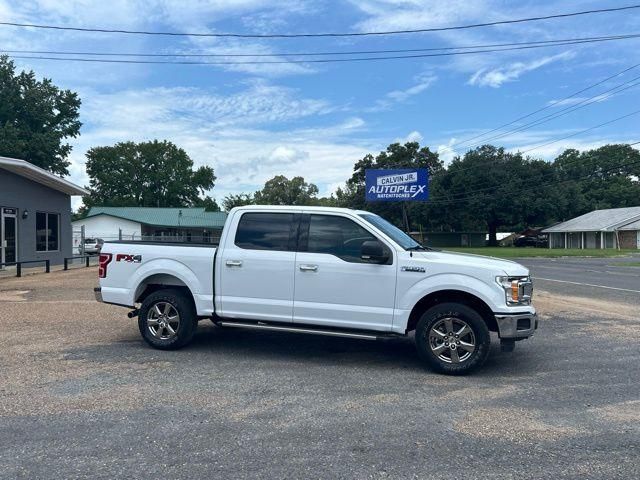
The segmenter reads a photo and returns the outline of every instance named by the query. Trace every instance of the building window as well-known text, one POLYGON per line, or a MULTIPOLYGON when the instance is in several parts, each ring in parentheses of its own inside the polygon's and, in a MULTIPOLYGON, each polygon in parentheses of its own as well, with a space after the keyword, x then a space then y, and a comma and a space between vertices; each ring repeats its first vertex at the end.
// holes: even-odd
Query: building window
POLYGON ((53 251, 59 250, 59 231, 60 221, 59 214, 40 212, 36 212, 36 251, 40 252, 53 251))

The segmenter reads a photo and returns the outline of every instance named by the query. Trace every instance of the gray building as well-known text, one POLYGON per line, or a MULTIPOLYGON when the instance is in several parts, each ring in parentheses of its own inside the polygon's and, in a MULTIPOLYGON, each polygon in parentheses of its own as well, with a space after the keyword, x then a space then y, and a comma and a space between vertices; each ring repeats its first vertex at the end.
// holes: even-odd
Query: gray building
POLYGON ((549 248, 572 248, 576 249, 593 248, 601 249, 610 248, 640 249, 640 206, 621 208, 596 210, 572 219, 552 226, 543 230, 543 233, 549 234, 549 248))
POLYGON ((72 183, 23 160, 0 157, 0 264, 34 260, 50 260, 52 264, 61 264, 64 258, 72 255, 71 206, 70 199, 71 195, 84 195, 88 192, 72 183))

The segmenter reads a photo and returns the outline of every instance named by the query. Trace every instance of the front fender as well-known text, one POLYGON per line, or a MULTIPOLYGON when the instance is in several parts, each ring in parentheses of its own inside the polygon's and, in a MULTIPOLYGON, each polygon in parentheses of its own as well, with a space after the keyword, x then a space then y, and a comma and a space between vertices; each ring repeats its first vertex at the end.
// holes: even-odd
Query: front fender
POLYGON ((461 291, 472 295, 478 298, 488 305, 492 311, 504 310, 504 294, 501 290, 490 285, 474 277, 462 274, 444 273, 430 276, 416 282, 398 298, 396 314, 393 331, 405 331, 412 309, 421 299, 430 294, 440 291, 448 290, 461 291))

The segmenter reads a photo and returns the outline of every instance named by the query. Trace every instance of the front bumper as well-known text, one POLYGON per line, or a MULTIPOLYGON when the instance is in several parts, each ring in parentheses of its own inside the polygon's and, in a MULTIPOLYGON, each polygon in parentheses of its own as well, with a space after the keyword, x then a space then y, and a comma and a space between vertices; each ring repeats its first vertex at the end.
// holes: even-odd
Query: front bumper
POLYGON ((94 294, 96 301, 100 302, 104 302, 103 301, 101 290, 101 287, 95 287, 94 290, 94 294))
POLYGON ((536 313, 518 313, 510 314, 496 313, 495 316, 498 328, 498 334, 501 339, 523 339, 531 337, 534 334, 538 327, 538 321, 536 313))

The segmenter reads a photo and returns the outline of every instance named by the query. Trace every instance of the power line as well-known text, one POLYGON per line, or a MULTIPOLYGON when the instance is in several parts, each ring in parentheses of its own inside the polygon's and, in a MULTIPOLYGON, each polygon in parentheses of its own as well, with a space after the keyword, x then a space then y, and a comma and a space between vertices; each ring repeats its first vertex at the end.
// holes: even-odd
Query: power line
POLYGON ((581 101, 574 105, 571 105, 551 114, 542 117, 538 119, 502 133, 485 139, 477 143, 470 145, 464 148, 473 148, 497 139, 503 138, 514 133, 518 133, 569 114, 593 104, 609 98, 616 94, 639 85, 640 76, 639 76, 581 101))
MULTIPOLYGON (((640 109, 630 113, 603 123, 594 126, 564 137, 554 139, 546 143, 541 144, 523 151, 519 151, 519 153, 524 154, 545 146, 576 136, 613 123, 640 113, 640 109)), ((494 161, 488 161, 490 162, 485 162, 481 165, 476 165, 463 168, 456 168, 456 172, 466 171, 471 169, 484 168, 490 165, 498 163, 494 161)), ((490 186, 478 190, 474 190, 465 193, 476 193, 489 190, 494 190, 495 186, 490 186)), ((632 146, 638 144, 639 142, 635 142, 627 145, 632 146)), ((446 202, 456 201, 462 199, 453 199, 451 200, 447 200, 446 202)), ((533 188, 538 188, 541 186, 536 184, 533 188)), ((639 161, 634 163, 640 163, 639 161)))
MULTIPOLYGON (((596 129, 610 124, 626 118, 640 113, 640 110, 638 110, 628 114, 600 124, 594 126, 574 133, 570 135, 563 137, 554 139, 546 143, 541 144, 526 150, 517 152, 524 154, 545 146, 547 146, 558 142, 596 129)), ((487 167, 498 162, 492 161, 484 162, 480 164, 462 168, 458 168, 457 171, 464 171, 487 167)))
MULTIPOLYGON (((592 40, 561 42, 552 44, 534 45, 494 49, 483 49, 466 51, 425 54, 384 56, 345 58, 309 59, 301 60, 272 60, 228 61, 203 61, 181 60, 135 60, 92 58, 37 56, 14 55, 13 58, 20 59, 61 61, 79 62, 100 63, 141 64, 193 65, 243 65, 321 63, 338 63, 371 61, 439 57, 491 53, 519 50, 524 50, 558 46, 584 44, 612 40, 618 40, 622 38, 612 38, 605 40, 592 40)), ((272 55, 277 57, 277 53, 272 55)))
POLYGON ((575 12, 515 19, 445 27, 436 27, 417 29, 410 29, 387 31, 351 32, 309 33, 285 34, 258 34, 254 33, 244 34, 237 33, 171 32, 132 30, 97 28, 71 27, 55 25, 9 22, 0 22, 0 25, 19 27, 85 32, 145 35, 177 36, 212 37, 255 38, 295 38, 304 37, 308 38, 321 37, 341 37, 376 36, 421 33, 469 29, 501 25, 514 24, 595 14, 624 11, 640 8, 640 5, 629 5, 629 6, 600 9, 595 9, 575 12))
MULTIPOLYGON (((482 197, 484 195, 477 195, 478 193, 490 190, 495 190, 495 187, 491 187, 465 192, 465 196, 457 198, 437 199, 429 202, 429 204, 439 205, 474 200, 482 197), (470 193, 472 195, 466 195, 470 193)), ((594 173, 590 173, 574 178, 566 179, 540 184, 531 185, 528 187, 524 187, 512 192, 499 192, 502 194, 514 193, 512 194, 527 192, 545 187, 552 186, 583 179, 590 177, 594 173)), ((623 164, 617 164, 607 169, 599 171, 598 173, 606 173, 617 170, 624 167, 640 165, 640 161, 636 161, 623 164)), ((523 178, 524 183, 528 181, 523 178)))
POLYGON ((543 107, 515 119, 507 123, 501 125, 481 134, 461 140, 447 147, 448 148, 465 144, 471 141, 502 129, 505 127, 512 125, 522 120, 530 117, 536 114, 551 108, 558 104, 571 99, 582 93, 598 86, 606 82, 640 66, 640 62, 595 83, 584 88, 574 93, 556 101, 554 101, 543 107))
POLYGON ((536 146, 519 153, 527 153, 542 147, 550 145, 566 139, 571 138, 576 136, 610 124, 629 117, 639 114, 640 110, 637 110, 633 112, 614 119, 600 124, 575 133, 564 137, 557 138, 549 142, 542 144, 536 146))
POLYGON ((540 45, 540 46, 578 42, 592 42, 631 39, 640 37, 640 33, 629 34, 574 38, 539 41, 515 42, 460 46, 404 49, 370 50, 344 51, 310 52, 257 53, 149 53, 66 51, 36 50, 3 50, 4 53, 11 54, 58 55, 112 56, 133 57, 174 57, 178 58, 201 57, 254 57, 319 56, 369 54, 407 53, 418 52, 464 50, 531 45, 540 45))

